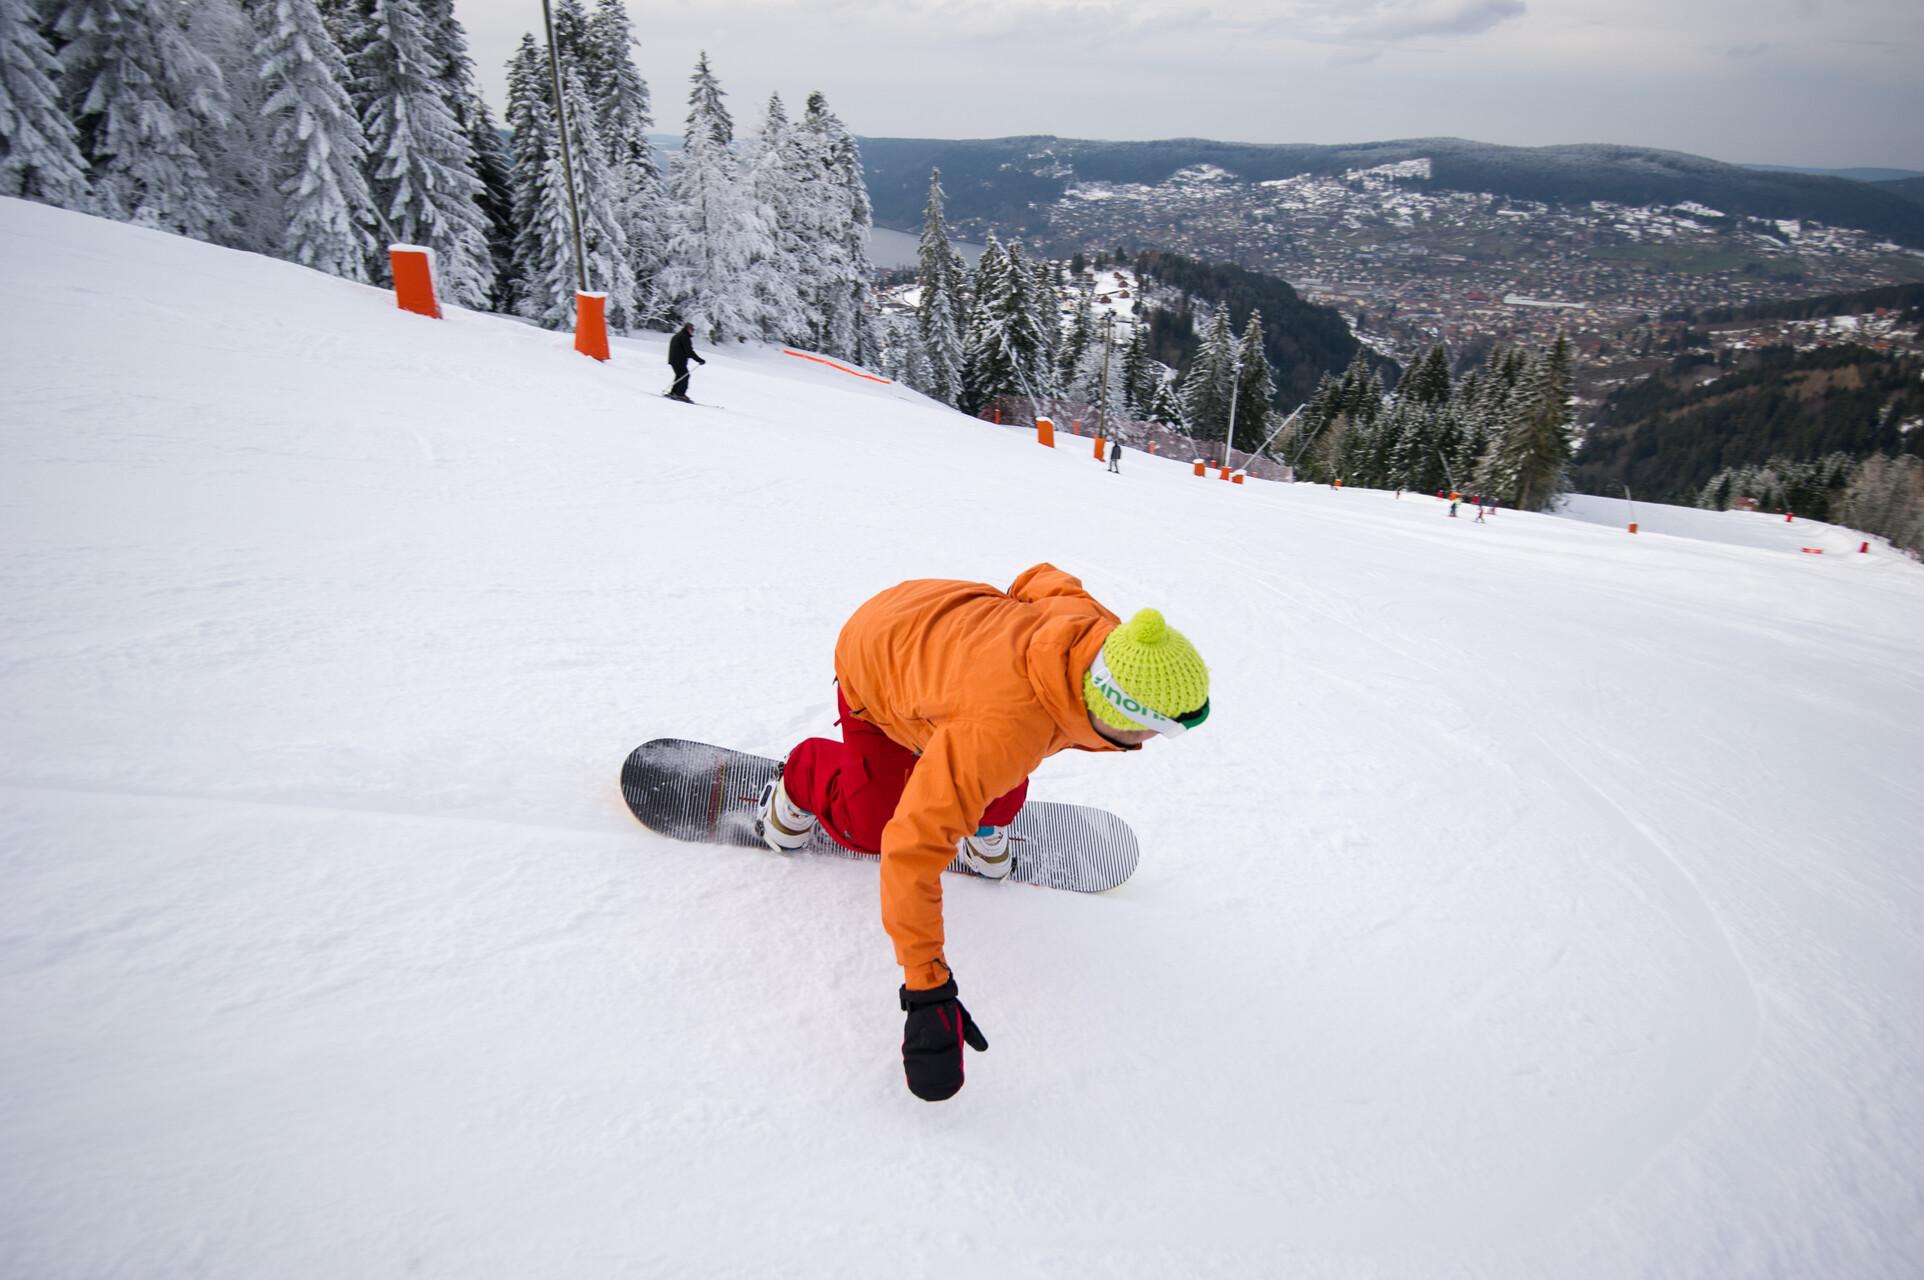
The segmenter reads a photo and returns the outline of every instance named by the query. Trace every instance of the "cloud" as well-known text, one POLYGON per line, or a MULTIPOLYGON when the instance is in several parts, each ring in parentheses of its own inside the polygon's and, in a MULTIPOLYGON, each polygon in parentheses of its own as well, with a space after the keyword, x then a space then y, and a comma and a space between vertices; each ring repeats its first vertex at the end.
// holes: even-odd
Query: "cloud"
POLYGON ((1767 42, 1753 42, 1742 44, 1726 46, 1721 49, 1723 56, 1734 61, 1744 61, 1756 58, 1770 50, 1772 46, 1767 42))
POLYGON ((1341 31, 1341 36, 1348 39, 1394 41, 1440 36, 1467 36, 1481 34, 1506 21, 1520 17, 1527 11, 1523 0, 1376 0, 1341 31))

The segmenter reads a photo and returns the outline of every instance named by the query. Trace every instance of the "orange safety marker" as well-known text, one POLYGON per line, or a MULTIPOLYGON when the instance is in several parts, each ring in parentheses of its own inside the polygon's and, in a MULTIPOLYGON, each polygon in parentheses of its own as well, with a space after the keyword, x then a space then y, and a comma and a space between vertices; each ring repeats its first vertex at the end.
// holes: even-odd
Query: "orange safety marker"
POLYGON ((849 367, 827 358, 791 349, 784 348, 783 354, 821 364, 853 376, 886 385, 894 385, 888 379, 849 367))
POLYGON ((1230 478, 1232 483, 1239 485, 1244 484, 1246 475, 1245 472, 1238 470, 1232 474, 1230 478))
POLYGON ((610 357, 606 324, 606 306, 607 294, 603 292, 576 292, 577 319, 576 324, 575 349, 580 353, 600 361, 607 361, 610 357))
POLYGON ((1785 523, 1792 523, 1794 518, 1794 513, 1787 512, 1785 523))
POLYGON ((1637 522, 1632 522, 1628 524, 1628 532, 1632 534, 1638 533, 1639 526, 1637 522))
POLYGON ((391 270, 395 284, 397 304, 401 309, 433 318, 441 318, 441 312, 436 299, 433 279, 432 250, 423 246, 392 243, 389 247, 391 270))
POLYGON ((1194 475, 1201 477, 1206 475, 1206 464, 1204 460, 1199 458, 1194 461, 1193 467, 1194 475))
POLYGON ((1860 545, 1860 554, 1868 554, 1868 541, 1863 541, 1860 545))
POLYGON ((993 418, 993 422, 996 426, 1001 424, 1001 412, 999 406, 992 409, 993 418))
POLYGON ((1097 436, 1093 438, 1093 451, 1095 460, 1100 461, 1105 461, 1105 456, 1104 447, 1105 443, 1102 437, 1097 436))
POLYGON ((1152 440, 1148 443, 1147 450, 1152 456, 1157 454, 1158 450, 1157 442, 1152 440))
POLYGON ((1037 437, 1038 443, 1045 447, 1054 448, 1054 423, 1049 417, 1039 417, 1036 419, 1037 437))
POLYGON ((1219 478, 1225 481, 1231 480, 1231 468, 1225 464, 1220 467, 1220 473, 1219 478))
POLYGON ((1072 418, 1072 434, 1079 437, 1081 435, 1080 428, 1080 420, 1077 418, 1072 418))
POLYGON ((1823 550, 1819 548, 1804 547, 1800 549, 1804 554, 1819 555, 1825 554, 1823 550))

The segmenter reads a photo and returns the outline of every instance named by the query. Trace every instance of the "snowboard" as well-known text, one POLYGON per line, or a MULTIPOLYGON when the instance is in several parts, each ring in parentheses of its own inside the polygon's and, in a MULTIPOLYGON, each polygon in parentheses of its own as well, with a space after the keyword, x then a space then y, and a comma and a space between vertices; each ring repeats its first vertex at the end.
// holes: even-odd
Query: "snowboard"
MULTIPOLYGON (((630 810, 648 829, 678 840, 768 849, 754 831, 755 810, 763 785, 775 775, 779 761, 699 742, 665 738, 647 742, 630 753, 621 771, 621 790, 630 810)), ((1088 806, 1030 800, 1009 829, 1015 863, 1007 881, 1087 893, 1111 890, 1130 878, 1139 860, 1139 845, 1133 830, 1116 815, 1088 806)), ((875 857, 844 849, 818 825, 801 854, 858 859, 875 857)), ((945 870, 976 878, 957 857, 945 870)))

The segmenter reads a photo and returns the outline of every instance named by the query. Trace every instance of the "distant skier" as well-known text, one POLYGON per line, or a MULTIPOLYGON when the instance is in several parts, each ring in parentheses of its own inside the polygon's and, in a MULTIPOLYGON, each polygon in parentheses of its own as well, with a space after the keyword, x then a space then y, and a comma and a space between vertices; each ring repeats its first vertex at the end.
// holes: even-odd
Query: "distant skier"
POLYGON ((963 1043, 984 1051, 988 1043, 963 1007, 945 955, 941 872, 957 856, 978 875, 1002 879, 1012 868, 1007 828, 1025 803, 1029 776, 1044 759, 1068 748, 1097 752, 1132 750, 1159 733, 1174 736, 1203 723, 1209 714, 1208 672, 1194 646, 1150 608, 1125 623, 1087 593, 1078 579, 1046 563, 1025 570, 1006 592, 975 581, 915 580, 888 589, 858 608, 839 633, 834 660, 841 741, 814 737, 796 746, 758 800, 756 831, 778 853, 804 847, 819 819, 833 840, 856 853, 880 853, 882 920, 905 976, 898 1000, 907 1017, 902 1049, 908 1088, 924 1100, 946 1100, 964 1085, 963 1043))
POLYGON ((1108 444, 1107 469, 1110 473, 1119 474, 1119 461, 1122 447, 1118 441, 1112 439, 1108 444))
POLYGON ((689 382, 689 360, 705 365, 705 360, 694 352, 693 345, 694 324, 687 321, 672 337, 668 349, 667 360, 675 375, 675 380, 667 397, 692 404, 687 394, 689 382))

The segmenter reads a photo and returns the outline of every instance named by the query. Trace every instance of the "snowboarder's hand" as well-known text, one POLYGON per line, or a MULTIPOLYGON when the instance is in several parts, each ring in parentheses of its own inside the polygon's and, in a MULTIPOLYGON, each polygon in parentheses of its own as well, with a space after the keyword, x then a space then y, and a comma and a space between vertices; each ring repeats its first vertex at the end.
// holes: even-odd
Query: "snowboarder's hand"
POLYGON ((698 356, 692 357, 700 364, 705 366, 706 360, 698 356))
POLYGON ((900 1005, 907 1015, 902 1050, 908 1087, 917 1097, 929 1101, 943 1101, 958 1092, 964 1083, 964 1043, 978 1051, 987 1051, 988 1042, 957 997, 957 986, 952 977, 941 986, 926 990, 900 989, 900 1005))

